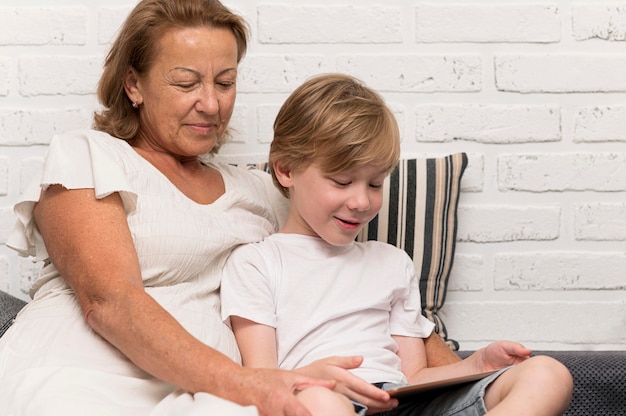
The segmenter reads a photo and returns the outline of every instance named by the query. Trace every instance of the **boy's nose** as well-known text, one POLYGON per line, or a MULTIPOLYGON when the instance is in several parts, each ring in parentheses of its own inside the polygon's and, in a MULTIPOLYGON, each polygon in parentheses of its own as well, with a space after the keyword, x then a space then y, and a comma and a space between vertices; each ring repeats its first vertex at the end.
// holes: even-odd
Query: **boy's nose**
POLYGON ((370 201, 369 192, 366 190, 358 189, 353 192, 349 201, 348 202, 348 207, 352 210, 365 211, 369 209, 371 205, 370 201))

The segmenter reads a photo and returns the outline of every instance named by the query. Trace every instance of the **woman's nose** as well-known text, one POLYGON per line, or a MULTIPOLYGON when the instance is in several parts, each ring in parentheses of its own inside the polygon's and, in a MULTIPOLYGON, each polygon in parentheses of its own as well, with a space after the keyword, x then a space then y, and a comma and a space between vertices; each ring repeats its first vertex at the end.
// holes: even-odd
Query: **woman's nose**
POLYGON ((219 103, 216 92, 214 88, 205 88, 202 92, 200 97, 195 108, 199 111, 201 111, 211 115, 217 114, 219 111, 219 103))

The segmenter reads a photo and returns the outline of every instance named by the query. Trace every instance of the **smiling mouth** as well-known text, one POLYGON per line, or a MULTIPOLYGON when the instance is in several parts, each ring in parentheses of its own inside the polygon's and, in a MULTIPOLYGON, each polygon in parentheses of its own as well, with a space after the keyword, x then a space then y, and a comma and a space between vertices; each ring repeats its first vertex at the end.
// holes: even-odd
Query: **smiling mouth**
POLYGON ((216 127, 218 123, 188 123, 188 125, 192 127, 207 128, 216 127))
POLYGON ((209 132, 217 130, 217 124, 203 124, 205 123, 199 124, 190 123, 186 125, 193 130, 205 133, 209 133, 209 132))
POLYGON ((337 221, 342 225, 347 228, 354 229, 354 228, 358 228, 362 223, 363 222, 355 221, 351 221, 336 217, 337 221))

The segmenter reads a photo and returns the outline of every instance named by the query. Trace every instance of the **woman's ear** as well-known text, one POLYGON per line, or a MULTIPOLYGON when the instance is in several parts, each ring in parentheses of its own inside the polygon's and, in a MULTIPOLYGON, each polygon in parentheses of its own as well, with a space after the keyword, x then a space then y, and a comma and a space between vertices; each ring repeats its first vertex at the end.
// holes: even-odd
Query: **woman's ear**
POLYGON ((285 188, 289 188, 293 183, 292 174, 292 170, 283 165, 280 161, 274 161, 272 166, 275 175, 280 184, 285 188))
POLYGON ((140 83, 137 75, 135 71, 130 67, 128 71, 124 80, 124 88, 127 95, 130 101, 138 105, 143 103, 143 98, 141 92, 140 83))

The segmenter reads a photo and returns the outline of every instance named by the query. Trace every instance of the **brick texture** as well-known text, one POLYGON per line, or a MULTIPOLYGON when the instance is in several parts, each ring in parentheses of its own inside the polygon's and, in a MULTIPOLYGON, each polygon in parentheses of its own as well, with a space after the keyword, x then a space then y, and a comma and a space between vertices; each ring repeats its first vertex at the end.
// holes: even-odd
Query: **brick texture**
MULTIPOLYGON (((470 161, 462 183, 457 248, 444 314, 450 334, 467 350, 497 339, 516 339, 535 349, 626 349, 626 338, 626 100, 626 2, 578 2, 571 0, 540 2, 499 1, 489 2, 371 0, 336 2, 325 0, 283 1, 225 0, 226 4, 244 15, 253 31, 248 53, 239 68, 238 99, 231 125, 233 139, 221 152, 237 161, 264 161, 271 139, 274 115, 288 94, 305 79, 317 73, 335 71, 351 73, 381 92, 399 119, 403 156, 439 155, 467 151, 470 161)), ((36 7, 18 0, 5 0, 0 8, 0 242, 4 242, 14 223, 12 205, 40 166, 51 137, 57 132, 89 126, 97 103, 95 91, 107 47, 136 0, 48 2, 36 7)), ((39 266, 0 245, 0 288, 25 299, 39 266)))

